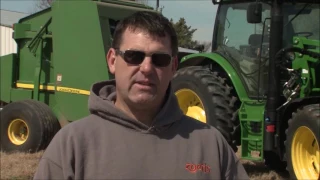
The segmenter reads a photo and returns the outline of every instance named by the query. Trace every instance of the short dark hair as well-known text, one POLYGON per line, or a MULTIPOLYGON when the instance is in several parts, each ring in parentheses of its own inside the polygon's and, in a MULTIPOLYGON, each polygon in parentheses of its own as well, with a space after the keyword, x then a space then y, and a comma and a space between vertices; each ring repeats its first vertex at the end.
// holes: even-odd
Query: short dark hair
POLYGON ((122 40, 122 36, 124 32, 127 28, 131 28, 129 29, 134 30, 137 28, 142 30, 145 31, 152 36, 163 37, 167 36, 168 35, 171 41, 171 46, 172 54, 173 56, 177 55, 178 51, 178 43, 177 36, 176 32, 171 23, 168 19, 161 14, 156 12, 144 11, 139 11, 120 21, 119 22, 116 27, 113 36, 112 47, 115 48, 119 48, 120 45, 122 40))

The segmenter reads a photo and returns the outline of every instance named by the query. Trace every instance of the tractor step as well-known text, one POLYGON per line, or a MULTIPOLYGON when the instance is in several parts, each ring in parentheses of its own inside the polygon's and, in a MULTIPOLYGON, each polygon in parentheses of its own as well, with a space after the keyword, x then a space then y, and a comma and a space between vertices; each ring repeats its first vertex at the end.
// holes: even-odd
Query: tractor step
POLYGON ((263 119, 264 115, 264 107, 265 109, 264 103, 260 103, 256 101, 244 101, 241 106, 239 112, 239 116, 241 128, 242 129, 241 136, 241 158, 243 159, 261 161, 259 160, 263 160, 263 131, 264 123, 263 119))
POLYGON ((261 141, 261 139, 257 139, 247 138, 243 138, 243 140, 250 141, 258 141, 256 142, 261 141))

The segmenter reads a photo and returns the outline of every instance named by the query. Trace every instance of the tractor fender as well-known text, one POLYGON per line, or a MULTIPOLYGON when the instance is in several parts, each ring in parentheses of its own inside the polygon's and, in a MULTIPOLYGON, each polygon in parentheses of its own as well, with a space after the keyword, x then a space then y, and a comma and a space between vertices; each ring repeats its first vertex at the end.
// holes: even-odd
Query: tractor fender
POLYGON ((290 102, 285 106, 283 106, 280 108, 278 110, 281 115, 281 120, 284 117, 290 118, 292 114, 292 112, 295 112, 299 107, 304 106, 310 104, 315 104, 320 102, 320 96, 311 96, 309 97, 299 98, 295 99, 290 102))
POLYGON ((226 73, 232 83, 233 87, 234 87, 240 101, 250 100, 249 99, 249 98, 245 88, 240 77, 237 73, 237 72, 230 62, 222 56, 216 53, 197 53, 195 54, 191 54, 183 57, 180 61, 179 68, 181 68, 189 66, 196 66, 203 65, 203 66, 207 65, 220 66, 216 68, 218 68, 226 73))

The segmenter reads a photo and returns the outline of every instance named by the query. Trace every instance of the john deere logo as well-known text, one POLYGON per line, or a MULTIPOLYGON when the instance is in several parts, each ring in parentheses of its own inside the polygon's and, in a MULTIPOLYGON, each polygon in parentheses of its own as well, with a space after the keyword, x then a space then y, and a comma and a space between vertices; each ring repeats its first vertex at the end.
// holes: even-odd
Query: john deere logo
POLYGON ((76 94, 80 94, 80 90, 69 88, 58 88, 58 91, 63 92, 72 93, 76 94))

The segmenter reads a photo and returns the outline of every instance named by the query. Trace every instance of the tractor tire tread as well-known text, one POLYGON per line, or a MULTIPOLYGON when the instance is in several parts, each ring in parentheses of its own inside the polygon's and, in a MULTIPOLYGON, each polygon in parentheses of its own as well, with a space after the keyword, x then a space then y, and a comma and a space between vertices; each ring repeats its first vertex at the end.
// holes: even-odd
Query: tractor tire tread
MULTIPOLYGON (((38 125, 36 125, 37 129, 39 132, 39 138, 41 138, 37 141, 37 145, 34 141, 32 145, 32 149, 25 149, 21 147, 20 151, 27 151, 30 153, 37 152, 46 148, 54 136, 59 130, 60 129, 60 125, 58 120, 55 115, 50 108, 46 104, 42 102, 29 99, 25 100, 23 100, 14 102, 7 105, 4 109, 4 111, 9 110, 10 113, 10 109, 15 106, 19 106, 25 110, 24 113, 28 112, 28 118, 32 117, 34 118, 28 120, 28 121, 32 127, 31 129, 34 129, 34 123, 38 123, 38 125)), ((2 150, 7 151, 7 149, 5 148, 2 150)), ((8 151, 12 151, 11 148, 8 151)))
MULTIPOLYGON (((320 117, 320 104, 308 104, 310 105, 306 105, 299 108, 294 112, 292 112, 292 116, 291 117, 288 121, 288 127, 285 131, 286 137, 290 136, 292 132, 291 131, 291 127, 295 125, 300 120, 298 116, 302 114, 302 113, 307 114, 308 114, 309 117, 313 117, 316 119, 320 117)), ((290 173, 290 177, 294 179, 296 179, 295 174, 294 176, 293 168, 291 164, 290 155, 288 155, 288 149, 284 154, 284 158, 288 161, 289 159, 289 163, 287 163, 286 170, 290 173)), ((284 139, 284 144, 286 149, 291 148, 291 142, 286 139, 285 141, 284 139)), ((319 121, 318 124, 318 126, 320 125, 319 121)), ((318 128, 320 128, 319 127, 315 127, 318 128)))
POLYGON ((191 66, 179 70, 174 76, 174 78, 178 76, 184 76, 186 75, 193 76, 200 81, 199 82, 205 86, 207 91, 211 96, 211 101, 215 107, 215 113, 216 121, 214 126, 225 138, 234 151, 237 151, 237 146, 234 135, 235 135, 235 127, 239 125, 235 121, 236 117, 235 113, 234 104, 236 102, 237 98, 231 95, 232 88, 226 84, 226 80, 224 78, 220 77, 218 72, 212 72, 209 68, 198 66, 191 66))

